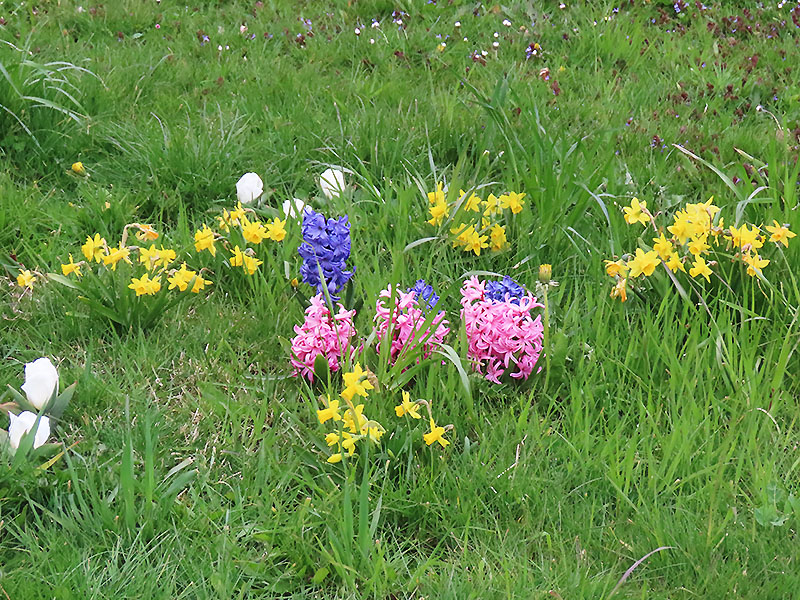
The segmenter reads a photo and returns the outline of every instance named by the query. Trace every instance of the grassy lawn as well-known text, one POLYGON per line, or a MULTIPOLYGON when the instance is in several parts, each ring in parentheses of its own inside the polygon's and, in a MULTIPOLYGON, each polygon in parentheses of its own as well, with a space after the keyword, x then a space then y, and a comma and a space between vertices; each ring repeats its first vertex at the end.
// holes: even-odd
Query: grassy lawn
MULTIPOLYGON (((65 598, 792 598, 800 587, 800 240, 770 241, 767 225, 799 231, 800 108, 796 61, 800 6, 787 2, 517 2, 374 0, 222 2, 24 0, 0 3, 0 380, 9 404, 24 381, 24 364, 46 356, 58 367, 61 389, 77 381, 73 398, 42 448, 16 451, 0 439, 0 598, 65 598), (357 330, 335 373, 317 362, 314 382, 294 376, 289 349, 314 293, 297 247, 309 236, 301 218, 285 218, 285 238, 246 243, 244 222, 275 223, 292 197, 332 219, 348 216, 352 278, 338 295, 357 330), (472 369, 470 335, 462 320, 462 285, 473 275, 490 281, 509 276, 539 298, 544 348, 529 378, 492 381, 472 369), (629 275, 622 303, 605 261, 621 259, 636 268, 637 247, 648 253, 680 211, 713 197, 718 230, 708 233, 710 277, 702 276, 689 249, 684 273, 655 260, 653 274, 629 275), (420 278, 433 286, 450 330, 441 344, 403 354, 397 363, 376 327, 376 303, 391 284, 387 306, 420 278), (493 216, 508 242, 465 252, 457 240, 472 213, 481 237, 492 226, 467 209, 469 197, 525 193, 519 213, 508 206, 493 216), (138 249, 117 264, 102 261, 119 245, 148 247, 135 223, 153 225, 159 245, 176 251, 154 296, 128 289, 145 270, 138 249), (369 416, 352 458, 344 445, 344 420, 321 423, 316 412, 338 397, 343 417, 354 363, 369 369, 374 388, 353 399, 369 416), (265 190, 238 223, 222 214, 237 207, 236 182, 247 171, 259 174, 265 190), (744 222, 760 227, 764 264, 749 275, 744 242, 732 241, 744 222), (76 277, 60 267, 85 260, 82 245, 97 233, 109 246, 76 277), (207 285, 197 293, 166 289, 183 261, 207 285), (318 178, 329 166, 345 172, 341 193, 325 194, 318 178), (396 416, 405 391, 424 417, 396 416), (429 412, 449 444, 429 443, 429 412), (214 253, 198 239, 205 225, 217 232, 214 253), (647 204, 641 221, 627 224, 636 197, 647 204), (438 183, 448 212, 438 221, 433 213, 438 183), (538 283, 541 264, 550 264, 556 285, 538 283), (234 245, 261 264, 236 266, 234 245), (35 279, 25 288, 16 279, 27 270, 35 279)), ((437 313, 422 307, 426 328, 437 313)))

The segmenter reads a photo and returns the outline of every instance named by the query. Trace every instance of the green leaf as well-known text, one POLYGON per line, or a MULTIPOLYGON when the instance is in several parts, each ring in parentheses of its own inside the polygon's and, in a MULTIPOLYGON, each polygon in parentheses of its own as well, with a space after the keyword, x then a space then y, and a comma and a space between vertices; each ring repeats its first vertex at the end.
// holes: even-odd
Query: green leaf
POLYGON ((46 414, 55 418, 59 418, 64 412, 72 398, 78 382, 76 381, 65 389, 57 396, 52 399, 45 408, 43 412, 46 414))
POLYGON ((312 578, 312 582, 316 584, 322 583, 331 571, 326 567, 322 567, 316 571, 312 578))

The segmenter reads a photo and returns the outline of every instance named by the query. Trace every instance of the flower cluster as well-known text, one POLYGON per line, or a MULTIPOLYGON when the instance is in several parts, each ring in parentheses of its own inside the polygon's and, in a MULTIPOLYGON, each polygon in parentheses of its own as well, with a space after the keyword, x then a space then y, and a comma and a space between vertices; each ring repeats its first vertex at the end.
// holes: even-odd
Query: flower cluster
POLYGON ((339 370, 342 358, 349 359, 354 351, 351 341, 356 332, 353 323, 354 311, 346 311, 342 305, 338 304, 338 313, 332 316, 321 293, 312 298, 310 306, 306 309, 304 324, 294 327, 295 336, 291 341, 291 362, 294 367, 294 376, 300 375, 312 382, 314 374, 314 364, 317 357, 321 356, 325 358, 331 371, 339 370))
POLYGON ((506 292, 504 299, 494 299, 486 293, 487 283, 473 276, 462 286, 461 317, 465 326, 468 343, 468 355, 475 370, 485 375, 485 379, 500 384, 500 379, 505 373, 516 379, 527 379, 535 367, 543 348, 544 329, 540 315, 532 317, 531 310, 544 307, 529 292, 516 299, 506 292))
POLYGON ((508 192, 498 197, 490 193, 484 201, 474 193, 460 190, 458 200, 448 204, 442 184, 437 184, 436 191, 428 193, 430 219, 426 222, 434 226, 439 226, 452 214, 451 220, 455 223, 449 230, 452 237, 453 247, 480 256, 481 251, 487 248, 496 252, 503 250, 508 247, 506 228, 500 221, 509 213, 513 216, 520 213, 524 206, 525 193, 508 192))
POLYGON ((508 276, 504 276, 501 281, 487 281, 485 287, 485 296, 489 299, 499 301, 507 301, 519 304, 519 300, 526 294, 524 288, 508 276))
POLYGON ((338 219, 327 218, 323 215, 306 206, 303 215, 302 230, 303 242, 297 250, 303 260, 300 272, 303 281, 315 288, 321 294, 325 285, 332 298, 342 288, 353 275, 353 270, 346 270, 346 262, 350 255, 351 246, 350 233, 350 225, 347 215, 338 219))
POLYGON ((426 283, 424 279, 418 279, 413 287, 407 289, 408 292, 415 292, 415 298, 418 304, 423 300, 425 301, 425 309, 433 309, 436 305, 440 297, 434 292, 432 285, 426 283))
POLYGON ((356 405, 352 402, 355 396, 367 399, 369 390, 376 389, 370 379, 371 372, 363 370, 359 363, 356 363, 352 371, 343 374, 344 388, 340 394, 346 405, 344 413, 340 413, 340 400, 324 396, 320 398, 325 408, 317 410, 317 416, 321 425, 332 419, 334 424, 339 423, 339 430, 326 434, 325 441, 329 447, 336 447, 336 451, 326 460, 330 463, 337 463, 341 461, 344 453, 351 457, 355 454, 357 441, 368 439, 374 443, 378 443, 385 432, 384 427, 376 421, 368 419, 364 412, 364 403, 356 405))
MULTIPOLYGON (((212 256, 216 256, 218 241, 228 253, 226 257, 229 265, 233 268, 240 268, 248 275, 254 275, 263 261, 258 258, 254 248, 248 247, 248 243, 258 247, 265 238, 280 243, 286 238, 286 219, 282 220, 276 217, 270 221, 263 222, 256 217, 253 209, 243 208, 241 200, 233 210, 223 209, 222 213, 216 217, 217 222, 216 231, 204 223, 201 229, 195 231, 194 242, 196 252, 208 251, 212 256)), ((257 189, 246 193, 255 198, 257 189)), ((240 190, 240 198, 244 192, 240 190)))
POLYGON ((704 203, 688 203, 674 215, 672 224, 665 229, 657 225, 655 218, 648 209, 646 202, 633 198, 630 205, 623 208, 625 221, 630 225, 639 224, 652 227, 658 237, 651 238, 654 245, 636 248, 634 255, 626 255, 616 260, 606 260, 606 273, 616 280, 610 296, 626 302, 628 285, 641 276, 650 277, 661 263, 670 273, 687 272, 691 278, 704 277, 709 283, 713 268, 718 261, 706 260, 709 252, 721 246, 721 240, 725 242, 728 249, 734 251, 733 260, 741 262, 751 277, 763 277, 763 269, 770 263, 769 259, 762 258, 760 251, 766 241, 787 247, 790 239, 797 235, 776 221, 771 225, 759 227, 746 224, 726 227, 719 207, 714 205, 712 197, 704 203))
MULTIPOLYGON (((405 292, 391 286, 380 292, 376 305, 376 314, 374 320, 377 327, 379 352, 383 341, 388 339, 390 346, 390 363, 394 364, 401 354, 408 355, 421 345, 422 358, 428 358, 434 349, 442 343, 449 330, 444 311, 439 311, 428 324, 427 317, 418 299, 418 292, 413 290, 405 292), (390 302, 394 295, 394 308, 388 308, 385 301, 390 302)), ((423 293, 419 295, 419 299, 431 306, 430 301, 433 296, 433 306, 438 299, 431 286, 426 286, 424 280, 419 280, 416 287, 423 287, 423 293), (428 290, 428 299, 423 295, 428 290)))

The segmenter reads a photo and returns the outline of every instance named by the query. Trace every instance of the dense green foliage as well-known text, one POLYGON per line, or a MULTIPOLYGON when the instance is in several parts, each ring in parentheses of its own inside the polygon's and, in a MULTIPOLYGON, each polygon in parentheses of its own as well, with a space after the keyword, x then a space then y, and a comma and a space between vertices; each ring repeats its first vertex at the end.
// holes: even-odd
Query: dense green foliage
MULTIPOLYGON (((800 511, 784 500, 800 495, 799 243, 775 255, 765 282, 730 268, 730 280, 695 283, 685 301, 666 277, 622 304, 611 298, 602 260, 634 247, 641 229, 625 225, 620 209, 635 195, 659 212, 714 196, 717 205, 756 224, 776 220, 800 231, 797 190, 800 91, 795 72, 800 9, 737 3, 627 2, 486 4, 465 1, 149 2, 122 0, 97 4, 25 0, 0 6, 0 235, 1 385, 20 386, 23 363, 48 355, 59 365, 63 385, 78 379, 76 394, 51 438, 76 446, 44 473, 0 472, 0 592, 15 598, 634 598, 788 598, 800 587, 800 511), (291 372, 284 344, 304 314, 281 266, 265 264, 258 282, 216 281, 206 302, 178 304, 151 330, 119 331, 91 318, 70 291, 50 283, 24 292, 14 282, 19 268, 54 272, 94 232, 116 239, 127 222, 149 222, 188 248, 196 228, 236 201, 235 182, 248 170, 262 175, 269 207, 296 196, 332 215, 350 215, 357 328, 368 335, 377 294, 393 280, 410 285, 421 276, 438 288, 453 323, 458 321, 458 291, 465 272, 504 273, 533 288, 540 262, 553 264, 551 367, 525 387, 495 386, 473 375, 469 402, 453 364, 431 364, 413 380, 413 394, 434 400, 442 420, 455 425, 446 451, 419 446, 408 460, 382 462, 346 481, 341 466, 325 464, 318 423, 291 372), (407 246, 432 235, 425 194, 443 180, 465 187, 489 183, 527 193, 525 210, 509 231, 510 250, 476 257, 455 250, 443 239, 407 246), (348 168, 349 192, 325 204, 316 179, 329 164, 348 168), (368 514, 370 545, 350 535, 360 514, 368 514), (88 178, 69 171, 74 161, 83 161, 88 178), (672 146, 683 145, 708 163, 693 160, 672 146), (634 562, 664 545, 620 582, 634 562)), ((299 226, 291 223, 281 254, 297 277, 299 226)))

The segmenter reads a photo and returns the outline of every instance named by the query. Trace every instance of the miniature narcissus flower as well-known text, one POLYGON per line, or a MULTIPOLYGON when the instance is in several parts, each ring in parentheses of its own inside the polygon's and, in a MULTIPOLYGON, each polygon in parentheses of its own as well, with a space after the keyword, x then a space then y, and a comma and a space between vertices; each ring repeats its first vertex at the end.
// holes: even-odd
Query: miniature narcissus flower
POLYGON ((155 295, 161 288, 161 278, 158 277, 151 279, 146 272, 141 278, 132 278, 128 287, 136 292, 136 296, 149 295, 155 295))
POLYGON ((195 234, 194 238, 195 248, 197 252, 208 249, 212 256, 216 256, 216 249, 214 245, 215 239, 215 233, 204 223, 202 230, 198 230, 195 234))
POLYGON ((343 376, 345 388, 340 395, 346 400, 352 400, 353 396, 356 395, 366 398, 368 395, 367 390, 372 390, 374 387, 367 377, 367 374, 357 362, 352 371, 344 374, 343 376))
POLYGON ((767 225, 765 228, 771 235, 769 241, 782 244, 786 247, 788 247, 788 240, 797 236, 797 234, 789 230, 788 225, 780 225, 777 220, 773 220, 774 225, 772 226, 767 225))
POLYGON ((61 265, 62 273, 65 277, 73 273, 78 277, 82 276, 81 275, 81 264, 74 262, 72 254, 69 254, 69 262, 61 265))
POLYGON ((630 276, 635 278, 643 274, 646 276, 652 275, 659 262, 657 251, 649 251, 645 253, 641 248, 637 248, 635 256, 633 260, 629 261, 628 265, 630 269, 630 276))
POLYGON ((444 438, 445 428, 437 425, 432 417, 429 420, 431 431, 423 435, 424 442, 429 446, 438 441, 443 448, 450 444, 450 442, 444 438))
POLYGON ((93 238, 91 237, 87 237, 87 241, 81 246, 81 250, 88 261, 93 261, 99 263, 102 261, 107 245, 106 240, 96 233, 93 238))
POLYGON ((702 256, 696 256, 693 266, 690 270, 689 273, 691 277, 696 277, 699 275, 703 276, 710 283, 710 276, 712 272, 711 270, 702 256))
POLYGON ((408 415, 415 419, 421 419, 421 415, 418 413, 419 408, 418 404, 410 400, 410 394, 404 390, 402 393, 402 400, 401 404, 395 407, 395 412, 398 417, 402 417, 407 414, 408 415))
POLYGON ((647 203, 644 201, 641 202, 634 196, 629 207, 624 207, 624 219, 629 224, 639 223, 646 226, 650 221, 649 211, 647 213, 647 203))

